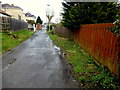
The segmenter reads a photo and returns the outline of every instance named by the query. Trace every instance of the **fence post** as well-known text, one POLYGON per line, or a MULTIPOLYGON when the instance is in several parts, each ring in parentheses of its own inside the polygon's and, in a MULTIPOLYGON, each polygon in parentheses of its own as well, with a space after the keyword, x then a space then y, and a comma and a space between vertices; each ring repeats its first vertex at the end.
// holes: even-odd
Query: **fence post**
POLYGON ((2 32, 2 17, 0 17, 0 32, 2 32))

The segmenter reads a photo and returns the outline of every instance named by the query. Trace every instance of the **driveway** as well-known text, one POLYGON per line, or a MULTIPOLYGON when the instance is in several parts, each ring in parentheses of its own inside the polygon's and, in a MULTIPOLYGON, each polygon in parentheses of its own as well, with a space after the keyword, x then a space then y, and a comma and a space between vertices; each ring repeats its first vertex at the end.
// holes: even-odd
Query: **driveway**
POLYGON ((15 48, 11 51, 4 54, 2 60, 2 84, 3 88, 73 88, 77 86, 75 86, 75 82, 72 78, 72 80, 66 76, 65 76, 62 62, 59 54, 60 54, 59 50, 61 50, 53 44, 52 41, 46 33, 46 31, 44 28, 43 30, 37 31, 31 38, 27 40, 17 47, 15 48))

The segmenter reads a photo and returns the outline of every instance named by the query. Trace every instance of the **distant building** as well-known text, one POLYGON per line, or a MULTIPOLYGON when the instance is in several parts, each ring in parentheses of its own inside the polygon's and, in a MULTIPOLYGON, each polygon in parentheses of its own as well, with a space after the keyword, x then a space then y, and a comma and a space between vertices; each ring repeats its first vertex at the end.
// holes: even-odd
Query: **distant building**
POLYGON ((12 16, 10 17, 20 20, 24 20, 25 22, 25 16, 23 12, 23 9, 17 6, 14 6, 14 4, 10 5, 11 4, 2 4, 2 10, 10 15, 12 16))
POLYGON ((35 32, 35 25, 36 17, 30 13, 28 12, 26 13, 25 14, 25 18, 28 23, 28 29, 30 30, 34 30, 35 32))
POLYGON ((28 12, 26 13, 25 14, 25 19, 28 20, 34 20, 35 22, 36 18, 36 17, 30 13, 28 12))

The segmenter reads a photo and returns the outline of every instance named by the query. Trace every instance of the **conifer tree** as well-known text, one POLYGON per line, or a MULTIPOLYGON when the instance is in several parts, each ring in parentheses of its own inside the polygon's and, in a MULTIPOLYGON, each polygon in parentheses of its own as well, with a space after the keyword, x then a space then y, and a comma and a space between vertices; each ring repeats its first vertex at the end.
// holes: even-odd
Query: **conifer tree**
POLYGON ((40 24, 44 23, 43 22, 40 17, 39 15, 36 21, 37 25, 39 23, 40 24))
POLYGON ((71 30, 80 28, 80 25, 84 24, 88 24, 103 23, 113 23, 116 19, 116 17, 118 13, 118 11, 120 7, 117 3, 113 2, 64 2, 62 3, 63 7, 63 11, 65 12, 61 13, 62 15, 63 20, 62 21, 63 26, 69 28, 67 29, 71 29, 71 30))

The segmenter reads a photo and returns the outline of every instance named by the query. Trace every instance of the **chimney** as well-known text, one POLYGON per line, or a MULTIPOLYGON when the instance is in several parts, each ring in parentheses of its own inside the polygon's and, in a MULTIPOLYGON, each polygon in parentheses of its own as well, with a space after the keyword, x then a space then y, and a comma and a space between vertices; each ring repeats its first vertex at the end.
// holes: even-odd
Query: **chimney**
POLYGON ((2 9, 2 3, 1 5, 2 2, 0 0, 0 9, 2 9))

